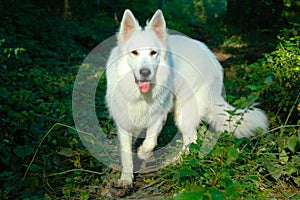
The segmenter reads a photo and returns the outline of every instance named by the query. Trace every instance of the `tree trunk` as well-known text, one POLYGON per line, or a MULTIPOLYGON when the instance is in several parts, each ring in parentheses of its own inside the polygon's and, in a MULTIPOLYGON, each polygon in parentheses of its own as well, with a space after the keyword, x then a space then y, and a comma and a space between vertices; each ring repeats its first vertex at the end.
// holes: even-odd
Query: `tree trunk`
POLYGON ((69 4, 69 0, 64 0, 64 13, 63 18, 66 19, 70 16, 71 16, 71 12, 69 4))

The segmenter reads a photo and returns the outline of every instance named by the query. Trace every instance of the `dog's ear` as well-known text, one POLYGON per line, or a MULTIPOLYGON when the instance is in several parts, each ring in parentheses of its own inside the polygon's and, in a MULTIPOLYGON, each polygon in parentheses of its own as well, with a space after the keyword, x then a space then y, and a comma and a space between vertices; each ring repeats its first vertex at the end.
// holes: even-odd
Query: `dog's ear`
POLYGON ((135 18, 131 11, 128 9, 126 9, 123 15, 123 17, 121 23, 120 29, 118 33, 118 40, 121 41, 128 38, 133 30, 137 29, 141 29, 140 28, 138 21, 135 18))
POLYGON ((167 39, 167 34, 166 23, 163 14, 161 10, 157 10, 153 16, 149 23, 148 23, 146 28, 153 28, 157 35, 160 39, 165 40, 167 39))

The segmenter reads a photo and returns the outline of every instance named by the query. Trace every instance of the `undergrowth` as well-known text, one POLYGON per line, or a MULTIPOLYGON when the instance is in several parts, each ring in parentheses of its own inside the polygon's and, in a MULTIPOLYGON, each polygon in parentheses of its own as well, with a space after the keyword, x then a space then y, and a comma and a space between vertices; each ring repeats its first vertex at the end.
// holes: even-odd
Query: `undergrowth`
POLYGON ((300 106, 300 47, 299 26, 295 25, 294 29, 284 31, 278 37, 280 42, 273 52, 265 54, 264 58, 252 64, 245 63, 225 70, 228 76, 225 83, 228 99, 238 107, 244 107, 256 100, 262 101, 260 107, 268 112, 270 129, 267 133, 250 139, 239 140, 228 134, 222 134, 212 152, 203 159, 199 159, 199 145, 192 145, 191 152, 183 158, 179 164, 168 167, 165 172, 168 176, 165 189, 177 193, 173 198, 178 199, 267 199, 271 198, 282 199, 300 199, 300 175, 300 122, 299 118, 300 106))
MULTIPOLYGON (((87 23, 88 17, 81 22, 74 16, 73 20, 63 20, 57 16, 48 14, 45 10, 28 3, 16 4, 10 9, 4 7, 1 0, 0 41, 0 121, 1 127, 0 142, 0 199, 111 199, 110 190, 118 177, 118 172, 107 167, 91 156, 82 143, 74 127, 71 109, 73 83, 80 64, 89 51, 107 36, 114 33, 118 24, 108 13, 103 12, 87 23), (104 30, 103 36, 98 34, 104 30)), ((202 141, 198 140, 198 145, 191 145, 189 153, 185 155, 177 162, 159 171, 152 178, 143 178, 143 186, 138 189, 146 194, 156 194, 172 199, 299 199, 300 178, 300 139, 299 122, 300 104, 299 98, 300 72, 300 50, 299 24, 283 30, 279 36, 277 48, 256 62, 244 62, 239 57, 236 61, 228 60, 235 65, 225 68, 225 85, 228 101, 240 108, 256 100, 262 103, 258 106, 266 111, 270 121, 270 129, 268 133, 249 139, 238 140, 228 133, 223 133, 212 151, 204 159, 198 154, 202 141)), ((99 113, 106 132, 114 128, 112 122, 106 111, 99 113)), ((98 104, 100 109, 105 109, 103 100, 105 85, 103 79, 100 85, 98 104)), ((171 123, 165 129, 171 132, 175 129, 171 123)), ((199 128, 199 139, 204 135, 203 128, 199 128)), ((236 52, 245 51, 245 47, 241 45, 243 49, 235 48, 236 52)), ((174 27, 182 26, 173 20, 174 27)), ((223 34, 217 43, 225 39, 223 34)), ((230 44, 229 38, 224 44, 230 44)))

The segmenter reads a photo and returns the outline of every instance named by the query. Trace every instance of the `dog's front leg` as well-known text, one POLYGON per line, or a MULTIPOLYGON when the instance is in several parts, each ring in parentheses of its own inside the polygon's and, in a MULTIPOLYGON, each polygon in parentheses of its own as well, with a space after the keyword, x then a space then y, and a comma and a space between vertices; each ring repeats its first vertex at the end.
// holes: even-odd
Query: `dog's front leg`
POLYGON ((119 129, 118 133, 120 145, 121 160, 122 168, 122 172, 121 177, 119 180, 118 186, 123 187, 132 187, 133 181, 133 166, 132 147, 132 135, 126 131, 119 129))
POLYGON ((146 137, 142 144, 138 149, 138 157, 145 160, 150 157, 151 157, 153 149, 157 144, 157 139, 159 134, 162 129, 165 119, 166 118, 163 118, 158 120, 154 123, 148 128, 146 133, 146 137))

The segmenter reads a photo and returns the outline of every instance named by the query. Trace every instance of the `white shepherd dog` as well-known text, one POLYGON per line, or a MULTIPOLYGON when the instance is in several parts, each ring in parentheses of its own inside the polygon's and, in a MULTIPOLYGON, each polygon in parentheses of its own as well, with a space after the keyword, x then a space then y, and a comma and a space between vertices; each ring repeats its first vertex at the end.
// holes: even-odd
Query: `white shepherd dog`
POLYGON ((146 131, 146 138, 138 149, 138 156, 142 159, 148 158, 157 143, 157 138, 163 126, 169 112, 174 108, 175 121, 183 137, 184 149, 191 143, 195 143, 197 138, 197 128, 202 120, 206 121, 215 132, 229 131, 239 138, 252 136, 254 131, 259 128, 266 131, 268 127, 268 121, 266 115, 260 110, 256 108, 236 109, 225 101, 222 95, 223 81, 223 69, 213 54, 203 43, 181 35, 168 35, 165 21, 162 12, 158 9, 145 28, 141 28, 130 10, 125 10, 119 31, 117 35, 117 46, 112 50, 106 66, 107 85, 106 98, 107 105, 117 127, 120 146, 122 173, 119 182, 119 186, 130 186, 133 182, 133 169, 132 136, 137 136, 141 131, 146 131), (233 116, 229 111, 236 111, 233 116))

